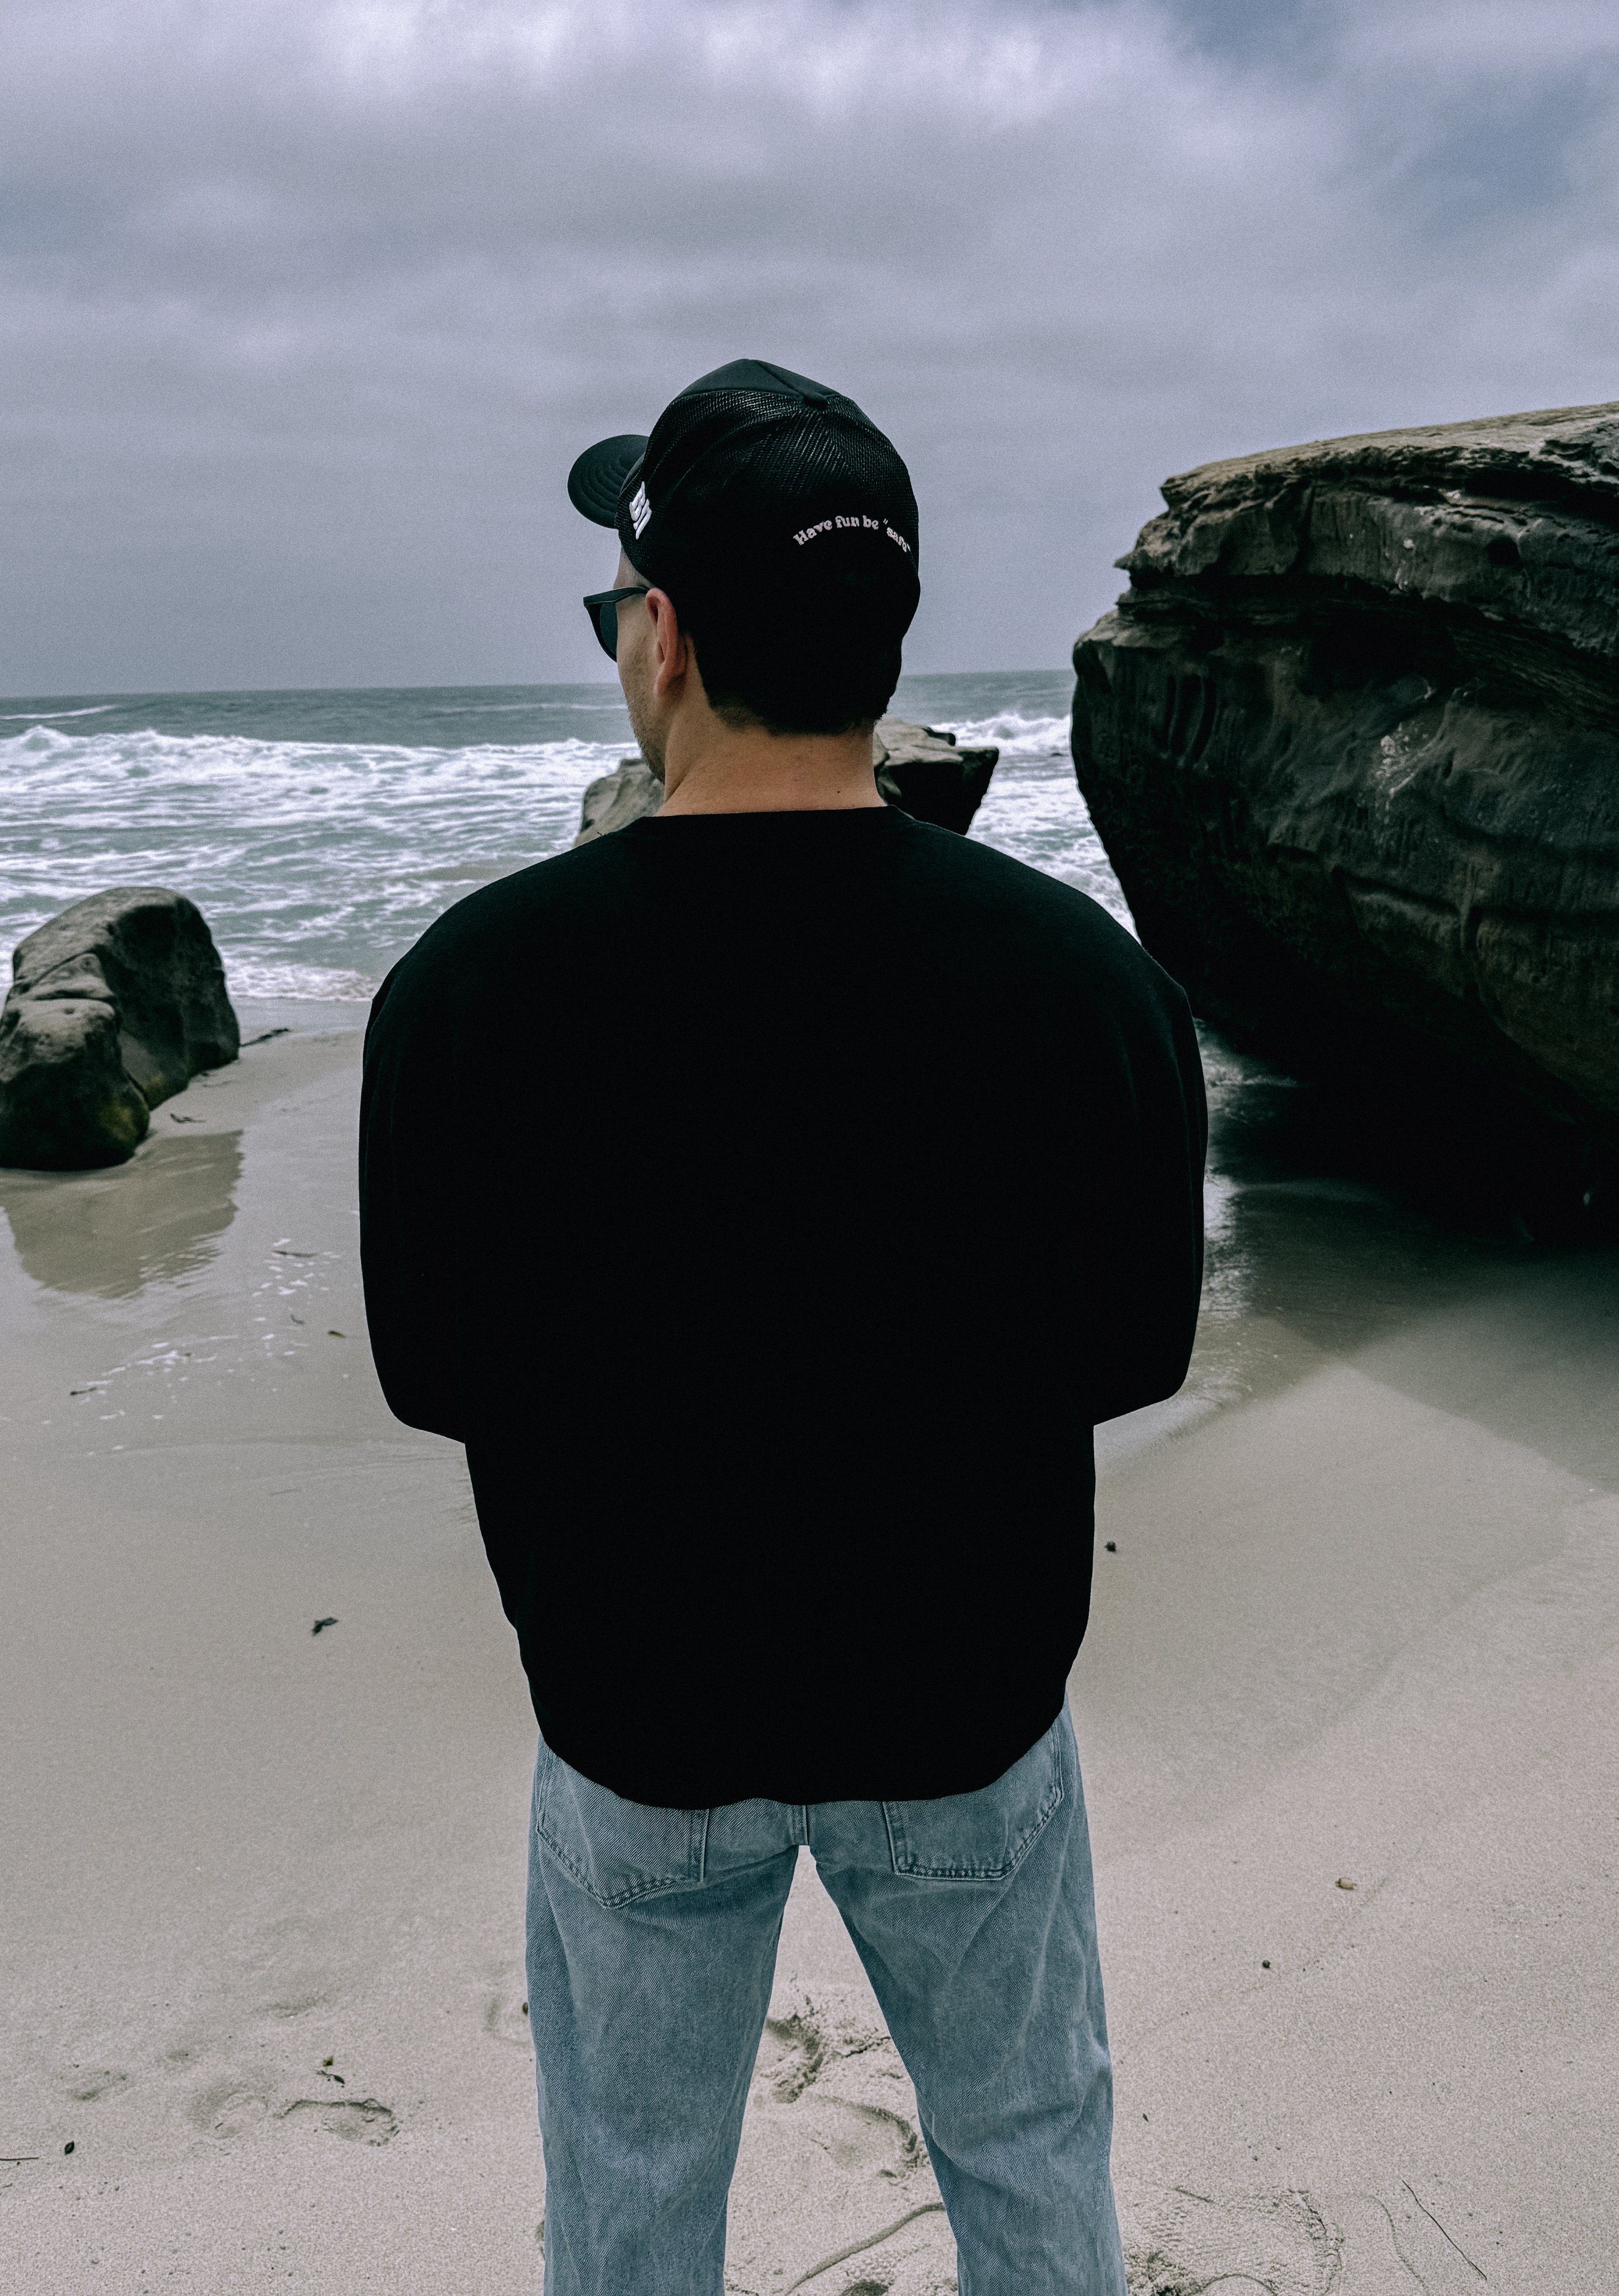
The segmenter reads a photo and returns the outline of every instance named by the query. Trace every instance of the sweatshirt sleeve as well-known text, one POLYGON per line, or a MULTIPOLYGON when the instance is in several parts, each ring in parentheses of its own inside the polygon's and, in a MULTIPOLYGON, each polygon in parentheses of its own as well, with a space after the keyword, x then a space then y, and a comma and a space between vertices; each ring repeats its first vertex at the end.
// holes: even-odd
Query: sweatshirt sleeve
POLYGON ((465 1439, 464 1314, 459 1244, 468 1177, 458 1169, 458 1128, 445 1113, 455 1106, 456 1026, 423 975, 431 972, 413 955, 394 969, 374 1000, 366 1040, 359 1146, 361 1264, 371 1347, 383 1394, 393 1414, 406 1423, 458 1440, 465 1439))
POLYGON ((1184 992, 1155 966, 1154 993, 1117 1040, 1109 1087, 1107 1172, 1097 1175, 1089 1286, 1093 1310, 1089 1374, 1092 1418, 1100 1422, 1167 1398, 1185 1382, 1197 1323, 1203 1272, 1203 1183, 1207 1139, 1206 1096, 1195 1025, 1184 992))

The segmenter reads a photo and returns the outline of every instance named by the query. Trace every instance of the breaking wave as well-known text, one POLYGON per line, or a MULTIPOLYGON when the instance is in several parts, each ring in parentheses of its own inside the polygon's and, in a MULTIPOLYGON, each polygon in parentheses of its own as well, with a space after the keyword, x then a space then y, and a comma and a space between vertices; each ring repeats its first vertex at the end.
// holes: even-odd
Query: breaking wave
POLYGON ((437 749, 371 743, 288 742, 209 734, 69 733, 42 723, 0 742, 0 938, 7 948, 68 903, 112 884, 160 883, 185 892, 204 911, 222 951, 234 995, 346 1000, 368 999, 386 966, 457 897, 565 847, 576 831, 583 788, 624 754, 624 746, 566 739, 538 744, 437 749))
MULTIPOLYGON (((364 1003, 392 963, 445 908, 479 886, 565 849, 576 832, 583 789, 634 746, 624 738, 588 741, 565 730, 590 708, 597 732, 615 731, 612 709, 539 688, 520 701, 447 692, 432 702, 431 719, 526 712, 524 729, 558 738, 450 747, 388 740, 275 739, 239 733, 97 728, 91 720, 115 711, 125 719, 145 704, 67 700, 62 709, 0 712, 0 953, 70 902, 109 886, 157 883, 187 893, 209 918, 237 998, 364 1003)), ((925 680, 926 697, 901 694, 896 707, 973 742, 996 742, 1001 761, 972 834, 1081 888, 1129 924, 1122 896, 1076 789, 1068 754, 1068 719, 1014 701, 995 709, 994 679, 925 680)), ((308 701, 250 696, 260 728, 293 727, 292 709, 308 701)), ((400 725, 384 715, 401 697, 338 696, 380 732, 400 725)), ((207 696, 168 705, 200 711, 207 696)))

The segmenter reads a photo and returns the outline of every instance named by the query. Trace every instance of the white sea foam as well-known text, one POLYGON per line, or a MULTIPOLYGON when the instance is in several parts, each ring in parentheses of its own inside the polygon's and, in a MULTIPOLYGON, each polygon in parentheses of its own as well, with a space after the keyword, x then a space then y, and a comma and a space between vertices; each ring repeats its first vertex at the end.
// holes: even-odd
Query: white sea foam
POLYGON ((1133 934, 1135 927, 1117 880, 1078 789, 1070 754, 1070 717, 1029 716, 1015 709, 973 719, 941 721, 941 729, 954 733, 959 746, 996 743, 1000 753, 994 778, 972 828, 971 835, 1072 884, 1099 903, 1133 934))
POLYGON ((999 749, 1001 765, 1055 758, 1068 758, 1071 720, 1068 715, 1029 717, 1014 709, 980 718, 949 721, 940 728, 955 734, 959 747, 994 744, 999 749))
POLYGON ((26 722, 41 725, 53 724, 58 720, 111 713, 119 705, 110 702, 43 712, 35 710, 0 713, 0 722, 26 722))
POLYGON ((218 734, 74 734, 39 723, 0 742, 0 932, 11 945, 70 901, 108 886, 158 882, 188 893, 209 917, 237 994, 321 998, 368 996, 387 964, 461 894, 565 847, 576 831, 583 787, 624 754, 624 746, 568 739, 538 744, 428 749, 381 744, 275 742, 218 734))
POLYGON ((290 962, 276 962, 232 955, 227 962, 227 987, 234 1002, 308 1002, 369 1005, 379 984, 376 980, 357 971, 290 962))
MULTIPOLYGON (((604 731, 603 701, 551 694, 538 726, 562 738, 460 747, 269 739, 225 733, 92 730, 36 719, 0 739, 0 950, 73 901, 109 886, 158 883, 188 893, 210 921, 235 996, 258 999, 366 1000, 389 966, 448 906, 481 885, 566 848, 576 832, 583 788, 633 747, 628 740, 587 741, 563 732, 584 711, 604 731)), ((1081 887, 1128 923, 1123 901, 1073 782, 1066 718, 1010 707, 979 718, 932 717, 964 742, 995 742, 1002 758, 973 834, 1081 887)), ((537 710, 537 702, 434 700, 431 718, 537 710)))

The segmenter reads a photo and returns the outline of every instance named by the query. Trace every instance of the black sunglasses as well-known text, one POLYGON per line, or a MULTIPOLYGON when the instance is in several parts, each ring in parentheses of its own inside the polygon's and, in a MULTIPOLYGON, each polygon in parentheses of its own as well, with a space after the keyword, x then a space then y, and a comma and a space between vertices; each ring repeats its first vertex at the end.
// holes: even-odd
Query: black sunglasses
POLYGON ((620 601, 647 594, 649 584, 616 588, 586 596, 583 603, 597 640, 609 658, 616 662, 618 636, 618 611, 620 601))

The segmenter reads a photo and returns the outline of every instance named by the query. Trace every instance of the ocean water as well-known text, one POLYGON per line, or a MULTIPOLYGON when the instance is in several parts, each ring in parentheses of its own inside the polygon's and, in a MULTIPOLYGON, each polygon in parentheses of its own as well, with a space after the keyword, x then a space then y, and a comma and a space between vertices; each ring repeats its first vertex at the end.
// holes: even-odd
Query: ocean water
MULTIPOLYGON (((481 885, 566 848, 576 832, 584 787, 636 748, 616 685, 0 699, 0 960, 30 931, 75 899, 117 884, 159 883, 188 894, 210 921, 236 999, 365 1004, 391 964, 447 906, 481 885)), ((1046 673, 907 676, 892 706, 902 716, 1000 747, 1000 762, 973 834, 1086 890, 1128 924, 1128 911, 1076 787, 1068 750, 1072 679, 1046 673)))
MULTIPOLYGON (((210 920, 247 1028, 362 1024, 368 998, 390 964, 448 906, 481 884, 568 846, 587 783, 635 748, 615 685, 28 698, 0 701, 0 953, 75 898, 117 883, 161 882, 191 895, 210 920)), ((1142 1424, 1199 1414, 1291 1376, 1287 1331, 1306 1341, 1309 1358, 1371 1342, 1501 1273, 1499 1218, 1450 1205, 1455 1164, 1416 1174, 1393 1138, 1333 1095, 1305 1086, 1200 1025, 1212 1127, 1204 1201, 1208 1243, 1202 1332, 1189 1387, 1142 1424)), ((1083 890, 1129 926, 1123 898, 1077 791, 1068 750, 1071 681, 1062 674, 909 676, 895 698, 900 715, 1000 746, 1000 761, 972 834, 1083 890)), ((192 1243, 208 1257, 233 1216, 237 1162, 232 1152, 192 1243)), ((128 1197, 139 1283, 151 1277, 146 1218, 128 1197)), ((0 1202, 15 1226, 36 1180, 13 1174, 0 1202)), ((159 1133, 151 1169, 199 1150, 159 1133)), ((1106 1431, 1109 1457, 1141 1434, 1131 1420, 1106 1431)))

